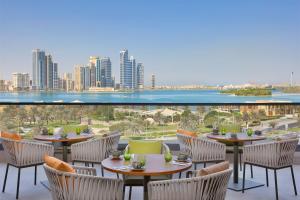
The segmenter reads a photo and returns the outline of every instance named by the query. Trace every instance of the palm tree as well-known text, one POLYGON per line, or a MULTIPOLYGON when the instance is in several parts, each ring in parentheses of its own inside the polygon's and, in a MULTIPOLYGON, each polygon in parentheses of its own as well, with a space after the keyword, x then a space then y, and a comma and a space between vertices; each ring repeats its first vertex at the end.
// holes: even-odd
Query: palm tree
POLYGON ((251 119, 249 114, 247 113, 249 112, 243 112, 242 117, 243 120, 246 124, 246 128, 248 128, 248 123, 250 120, 251 119))

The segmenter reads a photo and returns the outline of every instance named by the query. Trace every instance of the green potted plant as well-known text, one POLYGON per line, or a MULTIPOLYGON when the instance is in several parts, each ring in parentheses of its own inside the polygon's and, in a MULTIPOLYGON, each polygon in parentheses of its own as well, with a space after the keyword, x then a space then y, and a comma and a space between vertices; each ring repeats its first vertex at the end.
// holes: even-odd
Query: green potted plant
POLYGON ((250 138, 253 134, 253 131, 250 127, 247 131, 247 134, 250 138))
POLYGON ((221 129, 221 135, 226 135, 226 129, 227 128, 223 127, 221 129))
POLYGON ((165 162, 170 162, 172 159, 172 153, 171 155, 170 151, 168 151, 164 154, 165 162))
POLYGON ((76 134, 79 135, 80 135, 81 131, 81 129, 79 127, 75 129, 76 134))
POLYGON ((53 128, 48 128, 48 135, 53 135, 53 128))

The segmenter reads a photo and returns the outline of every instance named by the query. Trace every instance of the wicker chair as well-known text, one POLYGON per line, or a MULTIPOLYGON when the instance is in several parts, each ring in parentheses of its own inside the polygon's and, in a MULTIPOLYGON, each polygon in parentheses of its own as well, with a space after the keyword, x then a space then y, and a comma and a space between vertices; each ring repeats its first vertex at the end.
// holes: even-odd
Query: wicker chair
POLYGON ((43 158, 45 154, 49 155, 53 155, 54 153, 54 149, 52 145, 44 144, 36 142, 32 142, 23 140, 19 141, 12 140, 10 139, 2 138, 2 142, 6 156, 7 160, 7 165, 2 192, 5 192, 5 190, 9 166, 12 166, 18 168, 18 177, 17 184, 16 199, 18 199, 19 195, 19 189, 21 169, 24 168, 31 167, 35 166, 34 179, 34 185, 36 185, 37 177, 37 165, 41 165, 45 162, 43 158))
POLYGON ((197 168, 197 164, 202 163, 204 164, 204 167, 206 167, 206 163, 213 162, 220 162, 225 160, 226 152, 226 145, 225 145, 221 143, 205 139, 192 137, 182 134, 176 133, 177 137, 180 144, 180 149, 191 157, 192 161, 194 163, 194 167, 195 171, 197 168))
MULTIPOLYGON (((86 141, 74 144, 71 145, 71 159, 74 166, 75 161, 76 162, 84 162, 87 166, 90 162, 94 167, 94 163, 101 164, 102 161, 108 157, 111 152, 117 149, 119 140, 121 135, 119 132, 114 132, 105 137, 103 137, 86 141)), ((101 165, 101 170, 102 176, 104 176, 104 172, 102 167, 101 165)))
POLYGON ((293 160, 295 151, 298 143, 298 139, 293 139, 289 140, 279 141, 261 144, 249 145, 244 147, 243 150, 244 154, 243 155, 244 162, 243 173, 243 194, 244 192, 246 164, 252 165, 265 168, 266 172, 266 180, 267 186, 269 185, 268 176, 268 169, 274 170, 275 185, 276 199, 278 199, 277 171, 277 170, 285 168, 290 168, 292 176, 295 195, 297 195, 297 190, 294 176, 293 167, 293 160))
POLYGON ((202 200, 224 200, 226 195, 227 186, 233 169, 227 169, 227 170, 205 176, 197 176, 198 171, 191 171, 192 176, 191 178, 181 179, 177 179, 162 181, 154 181, 148 183, 148 192, 149 200, 183 200, 181 199, 189 200, 193 200, 197 199, 202 200))
MULTIPOLYGON (((124 185, 123 191, 125 195, 125 187, 128 186, 129 186, 129 200, 131 199, 132 189, 133 186, 143 186, 144 182, 142 181, 144 181, 143 177, 135 176, 133 176, 123 175, 124 185)), ((172 175, 161 175, 163 176, 159 176, 151 177, 152 180, 160 180, 171 179, 172 177, 172 175)), ((170 152, 170 150, 168 146, 164 143, 162 143, 162 145, 161 154, 165 154, 166 152, 170 152)), ((127 145, 124 151, 127 152, 129 151, 130 147, 130 145, 127 145)))
POLYGON ((119 179, 115 179, 99 177, 96 176, 96 168, 72 166, 77 173, 68 173, 59 171, 54 169, 50 167, 46 164, 44 164, 44 168, 50 185, 52 197, 55 200, 81 200, 85 199, 94 200, 122 200, 123 196, 122 190, 123 186, 123 181, 119 179))

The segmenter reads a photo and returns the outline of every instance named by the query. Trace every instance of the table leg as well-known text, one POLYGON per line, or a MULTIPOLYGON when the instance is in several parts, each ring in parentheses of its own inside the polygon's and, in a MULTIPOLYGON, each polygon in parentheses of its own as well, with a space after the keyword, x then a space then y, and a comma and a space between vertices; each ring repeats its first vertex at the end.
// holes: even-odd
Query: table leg
POLYGON ((233 181, 234 183, 238 183, 238 155, 239 153, 238 144, 236 141, 234 144, 234 150, 233 148, 234 154, 233 169, 233 181))
MULTIPOLYGON (((238 142, 235 142, 233 148, 234 157, 233 166, 233 182, 229 182, 228 187, 230 189, 236 191, 242 191, 242 179, 239 179, 239 172, 238 161, 239 151, 238 147, 238 142)), ((264 186, 264 184, 262 184, 249 180, 245 180, 245 190, 258 187, 264 186)), ((247 170, 245 169, 244 169, 242 170, 247 170)))
POLYGON ((150 181, 150 176, 144 176, 144 184, 143 182, 144 188, 144 200, 148 200, 148 190, 147 186, 149 181, 150 181))
POLYGON ((63 161, 66 162, 67 162, 68 148, 68 143, 66 142, 62 142, 63 150, 62 154, 63 152, 63 161))

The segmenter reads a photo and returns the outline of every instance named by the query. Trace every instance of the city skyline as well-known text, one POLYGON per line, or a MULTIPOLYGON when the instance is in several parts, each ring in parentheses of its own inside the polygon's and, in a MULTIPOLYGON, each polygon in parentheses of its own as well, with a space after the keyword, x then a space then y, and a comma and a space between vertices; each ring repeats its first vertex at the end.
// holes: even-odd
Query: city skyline
POLYGON ((84 1, 71 2, 67 1, 53 1, 45 7, 45 2, 28 1, 24 2, 17 2, 3 0, 0 4, 0 39, 0 79, 8 79, 13 72, 27 72, 31 65, 31 49, 41 47, 52 54, 59 66, 61 72, 72 72, 75 63, 86 63, 86 58, 92 55, 109 55, 112 63, 112 73, 116 78, 116 82, 120 81, 118 52, 125 47, 129 49, 132 55, 138 60, 142 59, 145 66, 145 85, 151 85, 151 74, 155 72, 157 79, 157 85, 171 85, 204 84, 208 85, 225 84, 260 83, 289 83, 291 72, 294 72, 294 84, 300 84, 300 27, 295 25, 300 23, 300 1, 257 1, 245 2, 235 1, 214 3, 190 1, 186 3, 181 1, 163 2, 125 2, 119 3, 90 1, 89 5, 84 1), (90 10, 80 15, 82 10, 90 10), (101 7, 109 8, 97 10, 101 7))

